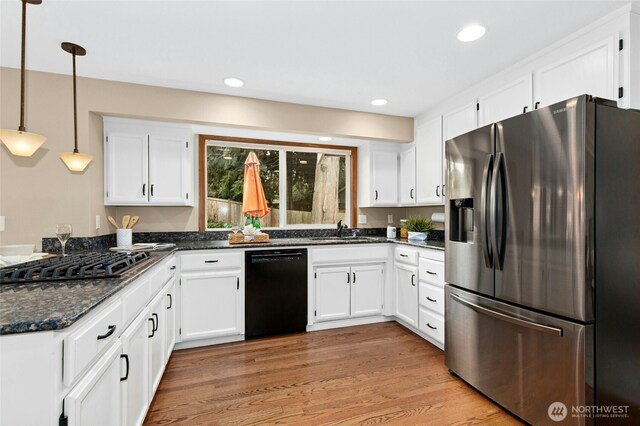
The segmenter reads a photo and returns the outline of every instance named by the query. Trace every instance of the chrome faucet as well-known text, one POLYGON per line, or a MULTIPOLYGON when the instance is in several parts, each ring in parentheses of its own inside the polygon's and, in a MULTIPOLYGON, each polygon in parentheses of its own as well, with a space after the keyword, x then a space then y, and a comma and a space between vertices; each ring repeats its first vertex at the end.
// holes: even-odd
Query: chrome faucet
POLYGON ((340 221, 337 224, 337 237, 342 237, 342 232, 343 230, 348 228, 349 227, 345 224, 342 224, 342 220, 338 220, 340 221))

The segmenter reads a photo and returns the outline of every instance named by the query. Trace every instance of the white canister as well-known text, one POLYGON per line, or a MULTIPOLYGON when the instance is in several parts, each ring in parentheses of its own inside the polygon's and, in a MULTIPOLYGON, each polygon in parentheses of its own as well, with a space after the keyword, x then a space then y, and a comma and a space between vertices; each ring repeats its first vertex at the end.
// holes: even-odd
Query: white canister
POLYGON ((132 229, 117 229, 116 231, 117 245, 118 247, 122 247, 131 246, 132 244, 132 229))
POLYGON ((390 239, 395 239, 396 237, 396 227, 390 226, 388 226, 387 229, 387 238, 390 239))

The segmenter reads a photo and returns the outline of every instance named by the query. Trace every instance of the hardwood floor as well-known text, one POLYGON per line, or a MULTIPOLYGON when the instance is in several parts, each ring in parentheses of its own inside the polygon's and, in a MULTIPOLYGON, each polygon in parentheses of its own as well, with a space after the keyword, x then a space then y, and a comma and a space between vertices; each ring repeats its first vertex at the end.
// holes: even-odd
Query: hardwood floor
POLYGON ((173 424, 206 425, 287 424, 319 425, 324 424, 399 424, 460 425, 489 423, 506 425, 521 424, 518 420, 460 380, 451 376, 445 366, 443 352, 394 322, 267 338, 174 352, 145 421, 146 425, 173 424))

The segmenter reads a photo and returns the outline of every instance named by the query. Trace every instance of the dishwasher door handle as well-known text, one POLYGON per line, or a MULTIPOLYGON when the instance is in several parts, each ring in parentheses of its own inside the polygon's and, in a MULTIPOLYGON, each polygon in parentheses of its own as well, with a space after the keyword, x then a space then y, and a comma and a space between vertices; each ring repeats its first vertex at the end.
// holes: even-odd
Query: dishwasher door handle
POLYGON ((301 252, 296 252, 294 253, 283 253, 263 254, 259 254, 251 255, 251 258, 268 258, 289 257, 300 257, 304 254, 301 252))

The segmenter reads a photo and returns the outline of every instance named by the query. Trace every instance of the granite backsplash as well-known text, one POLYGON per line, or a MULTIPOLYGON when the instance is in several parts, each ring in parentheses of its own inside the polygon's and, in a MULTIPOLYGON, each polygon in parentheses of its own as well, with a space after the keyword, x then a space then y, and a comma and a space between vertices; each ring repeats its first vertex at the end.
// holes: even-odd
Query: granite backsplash
MULTIPOLYGON (((230 232, 222 231, 216 231, 198 232, 133 232, 133 243, 174 243, 192 241, 206 241, 225 240, 230 232)), ((67 242, 66 251, 101 251, 116 246, 116 233, 93 237, 74 237, 67 242)), ((264 230, 272 239, 285 238, 299 238, 336 236, 336 229, 293 229, 287 230, 280 229, 276 230, 264 230)), ((373 236, 382 237, 386 236, 386 228, 355 228, 343 231, 343 235, 350 235, 354 232, 359 236, 373 236)), ((43 252, 54 253, 61 253, 61 246, 57 238, 42 238, 43 252)), ((429 240, 444 241, 444 231, 432 231, 429 235, 429 240)))

